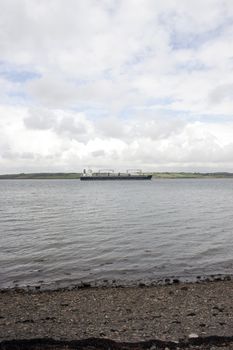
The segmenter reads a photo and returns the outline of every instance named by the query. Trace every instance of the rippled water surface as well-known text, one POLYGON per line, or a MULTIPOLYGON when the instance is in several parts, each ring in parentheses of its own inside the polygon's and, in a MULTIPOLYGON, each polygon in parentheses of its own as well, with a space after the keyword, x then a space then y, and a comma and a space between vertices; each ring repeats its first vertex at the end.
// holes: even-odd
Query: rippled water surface
POLYGON ((0 288, 38 284, 64 286, 86 281, 96 282, 106 280, 116 280, 131 283, 142 280, 152 281, 165 276, 186 276, 233 273, 233 179, 201 179, 187 180, 176 180, 129 181, 99 182, 81 182, 77 180, 0 180, 0 288))

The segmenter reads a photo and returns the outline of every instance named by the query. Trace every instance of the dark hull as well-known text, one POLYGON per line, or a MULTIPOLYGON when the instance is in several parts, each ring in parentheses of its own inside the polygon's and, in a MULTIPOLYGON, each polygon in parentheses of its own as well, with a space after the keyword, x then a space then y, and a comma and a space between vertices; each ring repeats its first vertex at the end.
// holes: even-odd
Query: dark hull
POLYGON ((152 175, 135 175, 125 176, 121 175, 119 176, 82 176, 81 175, 80 180, 85 181, 90 181, 109 180, 107 181, 112 180, 151 180, 152 176, 152 175))

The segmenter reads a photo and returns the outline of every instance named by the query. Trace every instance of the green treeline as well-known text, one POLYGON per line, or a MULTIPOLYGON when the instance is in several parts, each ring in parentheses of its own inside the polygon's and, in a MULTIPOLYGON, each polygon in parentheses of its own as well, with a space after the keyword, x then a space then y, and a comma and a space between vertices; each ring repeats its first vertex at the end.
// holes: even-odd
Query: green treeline
MULTIPOLYGON (((153 176, 153 178, 162 179, 171 179, 204 178, 233 178, 233 173, 223 172, 204 173, 194 172, 152 172, 153 176)), ((10 174, 0 175, 0 180, 7 179, 62 179, 79 179, 81 174, 82 173, 27 173, 29 174, 23 173, 19 173, 21 174, 10 174)))
POLYGON ((154 172, 153 175, 154 178, 160 178, 173 179, 192 178, 233 178, 233 173, 223 172, 204 173, 194 172, 154 172))
POLYGON ((81 174, 79 173, 32 173, 24 174, 26 173, 22 173, 18 174, 12 174, 0 175, 0 179, 79 179, 81 174))

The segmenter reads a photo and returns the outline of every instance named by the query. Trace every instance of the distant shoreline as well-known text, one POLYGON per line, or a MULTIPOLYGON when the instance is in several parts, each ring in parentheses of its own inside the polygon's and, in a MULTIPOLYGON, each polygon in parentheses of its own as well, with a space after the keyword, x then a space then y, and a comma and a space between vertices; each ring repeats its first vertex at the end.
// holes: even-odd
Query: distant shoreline
MULTIPOLYGON (((152 174, 154 179, 218 179, 233 178, 233 173, 225 172, 202 173, 198 172, 145 172, 145 174, 152 174)), ((79 179, 82 173, 20 173, 18 174, 6 174, 0 175, 0 180, 16 180, 37 179, 75 179, 79 179)))

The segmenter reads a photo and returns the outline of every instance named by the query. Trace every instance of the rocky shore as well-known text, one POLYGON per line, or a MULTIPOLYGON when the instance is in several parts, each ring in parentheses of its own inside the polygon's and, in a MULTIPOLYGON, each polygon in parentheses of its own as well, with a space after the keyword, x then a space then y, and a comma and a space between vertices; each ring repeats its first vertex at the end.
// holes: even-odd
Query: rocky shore
POLYGON ((104 348, 109 349, 120 348, 125 349, 134 343, 134 348, 154 349, 159 348, 199 348, 212 349, 220 347, 224 349, 233 349, 233 281, 216 281, 191 284, 177 283, 167 286, 123 288, 86 288, 70 290, 44 291, 2 290, 0 294, 0 349, 63 349, 76 348, 95 349, 104 348), (36 345, 35 340, 27 343, 23 339, 42 339, 43 346, 36 345), (81 345, 74 345, 77 340, 86 340, 81 345), (51 337, 54 343, 44 344, 51 337), (88 338, 96 338, 89 341, 85 343, 88 338), (154 343, 157 339, 161 343, 154 343))

